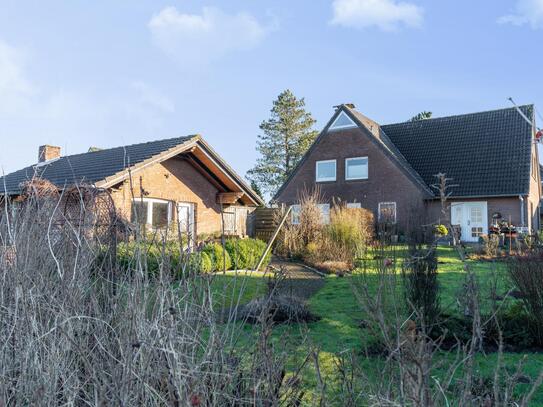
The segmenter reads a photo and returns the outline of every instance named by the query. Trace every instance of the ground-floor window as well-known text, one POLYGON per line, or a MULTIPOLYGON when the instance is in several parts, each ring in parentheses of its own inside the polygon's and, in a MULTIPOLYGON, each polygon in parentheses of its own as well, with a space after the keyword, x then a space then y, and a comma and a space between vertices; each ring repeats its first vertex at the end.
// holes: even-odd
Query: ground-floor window
POLYGON ((318 204, 317 206, 319 209, 321 213, 321 222, 324 224, 329 224, 330 222, 330 204, 318 204))
POLYGON ((361 208, 361 203, 357 202, 350 202, 352 203, 347 203, 346 206, 348 208, 359 208, 357 209, 361 208))
POLYGON ((301 206, 302 205, 296 204, 291 206, 291 222, 293 225, 297 225, 300 224, 301 206))
POLYGON ((133 200, 132 207, 131 220, 133 223, 146 224, 156 229, 165 228, 168 226, 172 218, 172 203, 169 201, 151 198, 138 198, 133 200))
POLYGON ((380 202, 378 205, 378 221, 381 222, 396 223, 397 219, 396 202, 380 202))

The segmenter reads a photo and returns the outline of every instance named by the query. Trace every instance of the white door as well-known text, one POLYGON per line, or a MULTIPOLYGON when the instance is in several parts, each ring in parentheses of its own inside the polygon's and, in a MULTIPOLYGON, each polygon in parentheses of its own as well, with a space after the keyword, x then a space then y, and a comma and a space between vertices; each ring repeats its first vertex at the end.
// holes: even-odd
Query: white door
POLYGON ((467 202, 463 203, 453 203, 451 206, 451 225, 460 225, 461 229, 461 240, 467 242, 477 242, 481 234, 487 233, 488 225, 487 206, 487 202, 467 202))
POLYGON ((183 202, 177 203, 178 222, 179 230, 182 237, 187 242, 187 246, 191 248, 194 246, 195 240, 195 228, 194 207, 194 203, 183 202))

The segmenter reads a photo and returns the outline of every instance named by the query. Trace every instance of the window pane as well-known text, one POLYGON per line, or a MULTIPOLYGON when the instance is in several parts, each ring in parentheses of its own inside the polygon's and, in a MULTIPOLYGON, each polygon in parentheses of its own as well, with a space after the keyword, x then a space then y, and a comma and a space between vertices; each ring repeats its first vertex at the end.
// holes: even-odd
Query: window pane
POLYGON ((358 158, 356 159, 348 159, 346 162, 346 179, 364 179, 368 178, 368 158, 358 158))
POLYGON ((341 112, 331 128, 332 129, 340 127, 345 127, 356 126, 355 124, 345 113, 341 112))
POLYGON ((168 223, 168 208, 169 204, 165 202, 153 202, 152 213, 152 226, 155 228, 162 228, 167 227, 168 223))
POLYGON ((137 201, 133 201, 131 217, 131 222, 133 223, 144 224, 148 222, 147 218, 148 202, 144 202, 135 200, 137 201))
POLYGON ((352 203, 347 203, 347 208, 361 208, 361 203, 354 202, 352 203))
POLYGON ((396 204, 393 202, 389 202, 385 203, 380 203, 379 206, 379 221, 384 222, 396 223, 396 204))
POLYGON ((291 214, 291 223, 294 224, 299 224, 300 222, 301 206, 299 205, 292 205, 291 214))
POLYGON ((324 224, 329 224, 330 222, 330 205, 328 204, 320 204, 318 205, 317 205, 321 212, 321 222, 324 224))
POLYGON ((329 161, 327 162, 317 162, 317 180, 335 180, 336 176, 336 162, 334 161, 329 161))

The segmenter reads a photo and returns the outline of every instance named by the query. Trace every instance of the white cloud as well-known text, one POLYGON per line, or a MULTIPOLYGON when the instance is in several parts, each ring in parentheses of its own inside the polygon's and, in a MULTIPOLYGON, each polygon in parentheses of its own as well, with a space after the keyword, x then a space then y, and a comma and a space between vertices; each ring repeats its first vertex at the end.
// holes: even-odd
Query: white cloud
POLYGON ((543 0, 517 0, 515 7, 514 13, 500 17, 498 20, 499 23, 504 24, 523 25, 528 24, 534 29, 543 28, 543 0))
POLYGON ((187 14, 181 13, 174 7, 166 7, 150 19, 148 26, 155 42, 165 53, 180 63, 187 66, 206 63, 219 58, 230 51, 247 50, 259 44, 270 29, 262 25, 252 15, 242 12, 232 15, 224 13, 220 9, 212 7, 204 7, 201 14, 187 14))
POLYGON ((417 27, 421 26, 423 19, 423 8, 411 3, 392 0, 334 0, 332 5, 334 14, 331 23, 337 25, 354 28, 365 28, 374 26, 385 31, 394 31, 403 26, 408 27, 417 27))

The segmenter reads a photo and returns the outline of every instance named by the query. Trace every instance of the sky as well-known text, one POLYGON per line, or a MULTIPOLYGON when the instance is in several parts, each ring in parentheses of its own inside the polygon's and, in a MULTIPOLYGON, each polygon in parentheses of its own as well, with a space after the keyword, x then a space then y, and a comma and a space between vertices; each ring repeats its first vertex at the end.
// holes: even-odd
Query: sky
MULTIPOLYGON (((424 109, 439 117, 512 106, 506 98, 511 97, 519 104, 533 103, 543 116, 543 0, 282 0, 264 1, 244 0, 94 1, 78 0, 0 0, 0 171, 7 173, 36 162, 39 144, 61 145, 63 155, 84 152, 91 146, 104 148, 199 133, 242 175, 254 165, 257 155, 255 148, 260 123, 268 118, 273 100, 287 87, 306 101, 306 106, 317 121, 316 128, 321 130, 333 113, 333 105, 353 102, 359 111, 383 124, 405 121, 424 109)), ((543 126, 543 117, 536 118, 543 126)))

